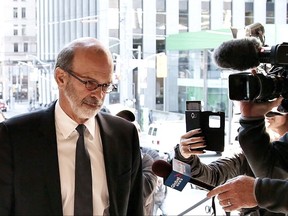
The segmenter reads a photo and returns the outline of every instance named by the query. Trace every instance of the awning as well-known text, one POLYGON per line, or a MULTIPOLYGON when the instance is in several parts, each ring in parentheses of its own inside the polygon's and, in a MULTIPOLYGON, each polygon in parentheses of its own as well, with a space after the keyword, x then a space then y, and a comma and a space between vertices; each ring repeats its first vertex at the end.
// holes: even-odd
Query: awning
POLYGON ((231 28, 227 29, 213 30, 208 30, 196 32, 185 32, 176 34, 168 35, 166 38, 166 50, 170 51, 177 50, 195 50, 212 49, 218 47, 222 42, 233 39, 232 33, 230 29, 231 28))

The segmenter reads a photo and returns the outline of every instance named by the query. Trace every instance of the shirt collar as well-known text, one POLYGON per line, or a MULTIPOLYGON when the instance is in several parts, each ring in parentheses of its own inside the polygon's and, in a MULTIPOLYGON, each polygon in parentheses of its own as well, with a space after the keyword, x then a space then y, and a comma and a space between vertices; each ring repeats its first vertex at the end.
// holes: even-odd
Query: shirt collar
MULTIPOLYGON (((59 101, 57 101, 55 107, 55 119, 56 129, 61 133, 66 140, 75 130, 75 129, 78 125, 78 123, 71 119, 64 111, 60 106, 59 101)), ((89 118, 84 124, 89 132, 92 136, 93 138, 95 137, 95 133, 96 121, 95 117, 91 117, 93 118, 89 118)))

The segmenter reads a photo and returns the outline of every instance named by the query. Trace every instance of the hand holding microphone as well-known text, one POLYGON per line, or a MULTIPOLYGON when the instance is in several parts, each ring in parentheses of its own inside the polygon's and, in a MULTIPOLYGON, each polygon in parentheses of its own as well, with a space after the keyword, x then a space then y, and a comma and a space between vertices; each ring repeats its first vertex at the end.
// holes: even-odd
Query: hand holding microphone
MULTIPOLYGON (((172 188, 177 190, 182 191, 182 190, 188 182, 192 183, 202 188, 210 191, 215 187, 192 178, 191 177, 191 173, 186 170, 190 170, 190 165, 182 162, 176 159, 172 159, 172 165, 163 160, 158 160, 153 163, 152 167, 152 171, 158 176, 163 178, 164 184, 165 185, 172 188)), ((209 197, 205 197, 205 198, 201 200, 197 203, 192 206, 179 214, 177 215, 181 216, 184 215, 205 202, 210 199, 209 197)), ((216 211, 215 206, 212 205, 213 210, 216 215, 216 211)))
POLYGON ((152 166, 152 170, 157 176, 162 177, 166 186, 170 187, 179 191, 182 191, 185 186, 189 182, 209 191, 213 189, 215 187, 205 183, 193 178, 191 178, 191 169, 190 165, 175 159, 172 160, 172 165, 169 163, 163 160, 158 160, 154 162, 152 166))
POLYGON ((237 210, 241 208, 253 208, 257 206, 257 201, 255 196, 254 193, 255 178, 253 177, 248 176, 244 175, 240 175, 228 181, 224 184, 217 187, 208 193, 207 196, 211 198, 217 196, 219 203, 223 208, 225 211, 229 212, 237 210))

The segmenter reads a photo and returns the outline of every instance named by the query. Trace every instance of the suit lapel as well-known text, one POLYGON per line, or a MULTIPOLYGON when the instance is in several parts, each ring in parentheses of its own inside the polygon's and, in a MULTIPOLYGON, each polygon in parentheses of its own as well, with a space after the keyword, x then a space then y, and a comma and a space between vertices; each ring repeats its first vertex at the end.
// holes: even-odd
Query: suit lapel
POLYGON ((116 154, 112 152, 115 151, 112 147, 111 143, 114 143, 113 134, 111 134, 111 130, 109 130, 109 124, 111 124, 111 122, 108 123, 107 119, 104 114, 100 113, 98 113, 96 117, 97 122, 99 126, 101 139, 102 141, 104 159, 106 175, 107 180, 107 184, 109 195, 110 204, 109 209, 110 214, 114 212, 118 212, 117 206, 115 200, 117 199, 116 196, 115 191, 113 191, 113 185, 115 185, 115 179, 117 179, 117 176, 115 176, 115 172, 113 169, 113 165, 111 165, 111 162, 116 160, 118 160, 114 158, 116 154))
POLYGON ((58 161, 57 144, 56 133, 54 116, 55 108, 55 103, 50 107, 44 111, 41 121, 39 129, 43 135, 43 157, 45 166, 44 169, 45 169, 46 181, 47 190, 50 198, 52 212, 56 215, 63 215, 62 203, 60 182, 59 167, 58 161))

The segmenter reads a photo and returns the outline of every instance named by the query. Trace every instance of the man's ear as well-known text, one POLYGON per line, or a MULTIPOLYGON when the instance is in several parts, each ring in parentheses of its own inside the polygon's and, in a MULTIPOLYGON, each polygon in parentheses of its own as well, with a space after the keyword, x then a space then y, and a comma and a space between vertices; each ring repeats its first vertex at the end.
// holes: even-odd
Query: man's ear
POLYGON ((66 81, 65 76, 67 75, 64 70, 59 67, 58 66, 55 70, 55 76, 54 74, 55 80, 56 82, 59 88, 60 88, 65 85, 66 81))

